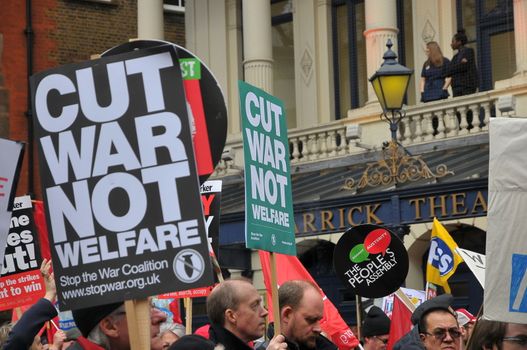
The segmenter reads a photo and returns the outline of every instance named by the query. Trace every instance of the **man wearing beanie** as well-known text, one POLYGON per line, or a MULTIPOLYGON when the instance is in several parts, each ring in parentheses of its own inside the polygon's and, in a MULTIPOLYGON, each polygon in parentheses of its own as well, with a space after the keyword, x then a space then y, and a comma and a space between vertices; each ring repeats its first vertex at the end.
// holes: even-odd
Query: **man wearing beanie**
MULTIPOLYGON (((77 350, 130 350, 130 343, 126 315, 124 303, 120 302, 111 304, 101 305, 83 309, 73 310, 72 313, 76 325, 83 337, 79 337, 75 343, 68 349, 77 350)), ((151 350, 162 349, 163 343, 159 336, 160 324, 166 320, 166 314, 155 308, 151 308, 151 350)))
POLYGON ((390 324, 390 320, 384 312, 378 306, 372 306, 368 312, 362 326, 362 332, 364 339, 364 350, 385 350, 389 339, 390 324))

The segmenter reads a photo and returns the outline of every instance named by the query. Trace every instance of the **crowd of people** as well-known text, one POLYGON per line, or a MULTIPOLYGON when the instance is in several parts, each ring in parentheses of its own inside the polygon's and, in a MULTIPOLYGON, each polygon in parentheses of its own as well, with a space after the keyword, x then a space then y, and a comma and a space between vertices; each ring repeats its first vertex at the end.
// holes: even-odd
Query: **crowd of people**
POLYGON ((475 55, 473 49, 466 46, 468 40, 464 30, 460 30, 452 37, 451 48, 456 51, 451 61, 443 56, 441 49, 438 43, 434 41, 427 42, 426 51, 427 59, 423 65, 421 73, 420 89, 421 95, 421 102, 429 102, 449 98, 448 89, 451 85, 452 93, 454 97, 467 95, 475 93, 478 88, 478 79, 475 55))
MULTIPOLYGON (((210 324, 194 334, 186 335, 182 325, 167 323, 167 315, 153 306, 150 310, 151 350, 206 350, 210 349, 239 350, 278 350, 282 349, 301 350, 338 350, 323 332, 321 322, 325 311, 322 296, 317 286, 308 281, 294 280, 282 284, 279 289, 279 300, 280 334, 273 334, 273 323, 267 324, 268 312, 264 306, 262 297, 249 279, 238 278, 224 281, 218 284, 207 298, 207 312, 210 324), (269 341, 260 342, 267 330, 269 341)), ((57 331, 51 344, 41 344, 41 333, 44 323, 56 316, 57 311, 53 303, 56 296, 56 289, 50 262, 46 260, 42 263, 41 271, 46 287, 46 295, 25 312, 15 325, 7 324, 0 328, 0 349, 61 350, 130 350, 130 340, 124 302, 101 305, 73 311, 73 317, 79 333, 73 338, 63 331, 57 331)), ((454 298, 447 293, 421 303, 411 315, 412 330, 394 344, 393 350, 418 349, 432 350, 447 349, 492 350, 527 349, 527 325, 477 319, 465 309, 454 310, 451 306, 454 298)), ((367 350, 385 350, 390 338, 391 320, 378 306, 371 306, 368 311, 362 326, 363 341, 359 348, 367 350)))
MULTIPOLYGON (((206 302, 209 324, 194 334, 185 335, 185 327, 167 321, 167 315, 154 306, 150 307, 150 345, 152 350, 190 350, 195 349, 254 350, 338 350, 337 346, 324 334, 321 324, 324 313, 324 303, 318 287, 309 281, 294 280, 283 283, 278 292, 280 331, 275 334, 273 323, 268 323, 268 312, 264 305, 262 297, 249 279, 237 278, 224 281, 214 287, 206 302)), ((57 316, 57 310, 54 305, 56 289, 50 261, 44 260, 40 269, 46 291, 44 297, 28 309, 15 324, 9 323, 0 326, 0 350, 130 350, 130 336, 124 303, 120 302, 73 310, 73 318, 77 327, 71 332, 57 330, 49 344, 42 344, 42 333, 45 323, 57 316)), ((447 293, 423 302, 411 315, 412 329, 394 344, 393 350, 421 349, 428 350, 450 349, 455 350, 496 350, 527 349, 527 324, 519 324, 479 319, 464 309, 453 310, 453 297, 447 293)), ((451 61, 445 57, 436 41, 428 42, 426 48, 427 59, 422 68, 420 89, 422 103, 449 98, 448 87, 452 87, 453 97, 476 93, 478 84, 474 50, 468 47, 466 34, 462 30, 453 36, 451 47, 457 51, 451 61)), ((390 340, 391 321, 381 308, 372 305, 368 310, 362 326, 361 350, 385 350, 390 340)))

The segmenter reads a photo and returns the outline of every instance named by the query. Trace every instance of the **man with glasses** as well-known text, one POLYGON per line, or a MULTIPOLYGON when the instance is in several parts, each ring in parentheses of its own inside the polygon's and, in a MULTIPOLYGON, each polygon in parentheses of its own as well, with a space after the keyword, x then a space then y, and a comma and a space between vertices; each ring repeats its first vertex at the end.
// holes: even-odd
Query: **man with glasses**
POLYGON ((425 309, 420 318, 418 324, 419 334, 424 346, 428 350, 437 350, 444 349, 461 350, 461 333, 455 313, 451 307, 446 307, 443 305, 437 305, 434 307, 425 309))
POLYGON ((209 330, 209 339, 215 343, 223 345, 226 350, 253 350, 249 343, 263 336, 265 331, 267 311, 264 307, 262 298, 250 280, 242 278, 234 278, 222 282, 215 286, 208 298, 206 303, 208 316, 211 323, 209 330))
POLYGON ((390 324, 390 320, 382 310, 376 306, 372 306, 369 310, 364 320, 362 328, 362 332, 364 339, 364 350, 385 350, 389 339, 390 324))
POLYGON ((491 350, 495 349, 506 350, 523 350, 527 349, 527 324, 510 323, 480 319, 476 322, 470 343, 470 349, 485 350, 491 350))

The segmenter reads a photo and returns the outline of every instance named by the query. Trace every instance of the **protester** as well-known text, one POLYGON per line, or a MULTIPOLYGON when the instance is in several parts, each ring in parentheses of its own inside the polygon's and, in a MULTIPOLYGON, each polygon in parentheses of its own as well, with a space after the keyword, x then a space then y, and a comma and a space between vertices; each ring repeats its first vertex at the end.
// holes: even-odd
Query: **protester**
POLYGON ((2 349, 3 350, 14 350, 29 349, 31 350, 42 349, 39 333, 45 322, 57 316, 57 311, 53 304, 56 296, 56 288, 53 273, 51 272, 51 261, 44 259, 40 268, 41 273, 45 286, 45 293, 44 297, 40 299, 24 313, 13 327, 2 349))
POLYGON ((63 349, 63 345, 67 339, 66 333, 62 330, 58 329, 54 334, 53 336, 53 340, 52 344, 49 345, 48 349, 51 350, 61 350, 63 349))
MULTIPOLYGON (((111 304, 101 305, 88 308, 73 310, 72 312, 75 323, 83 336, 78 338, 77 340, 69 349, 74 350, 78 350, 82 349, 87 350, 95 349, 116 350, 130 350, 130 344, 128 328, 124 303, 120 302, 111 304)), ((159 336, 160 326, 166 319, 166 314, 153 307, 151 309, 151 350, 163 350, 163 342, 159 336)))
POLYGON ((265 328, 265 318, 268 313, 262 304, 262 298, 258 292, 248 279, 231 279, 220 283, 213 289, 207 300, 207 313, 211 323, 209 331, 209 339, 216 344, 221 344, 228 350, 251 349, 248 343, 259 338, 264 334, 265 328))
POLYGON ((412 314, 411 321, 414 326, 411 331, 406 334, 398 341, 394 345, 393 350, 424 350, 425 348, 420 336, 418 324, 425 311, 436 308, 443 309, 448 309, 454 300, 451 294, 443 294, 441 295, 426 301, 417 307, 415 311, 412 314))
POLYGON ((390 320, 383 310, 376 306, 372 306, 369 310, 364 320, 362 327, 362 334, 364 338, 364 350, 385 350, 389 339, 390 325, 390 320))
MULTIPOLYGON (((453 310, 450 305, 446 305, 439 303, 432 303, 425 306, 422 310, 418 324, 419 333, 425 349, 430 350, 450 349, 459 350, 461 349, 461 332, 456 318, 456 314, 453 310)), ((426 301, 423 305, 427 303, 426 301)))
POLYGON ((449 64, 447 76, 451 77, 451 82, 453 94, 454 97, 476 93, 478 86, 478 79, 474 49, 465 46, 468 40, 466 35, 464 29, 460 29, 453 37, 451 44, 452 49, 457 51, 449 64))
POLYGON ((450 61, 444 57, 440 48, 437 42, 431 41, 426 44, 426 49, 427 59, 423 65, 421 75, 420 85, 421 97, 421 102, 429 102, 448 98, 449 94, 447 89, 450 84, 451 78, 446 77, 450 61))
POLYGON ((160 333, 160 337, 164 344, 163 345, 164 349, 166 346, 167 348, 171 345, 176 341, 185 335, 185 328, 183 325, 176 323, 170 323, 166 322, 161 325, 160 333))
POLYGON ((216 350, 224 349, 221 344, 217 346, 213 342, 199 335, 191 334, 193 335, 186 335, 182 337, 176 342, 171 345, 168 349, 171 350, 213 350, 218 349, 216 350))
POLYGON ((463 343, 462 345, 466 346, 467 342, 471 335, 476 319, 469 311, 463 308, 461 308, 456 310, 457 318, 462 334, 462 339, 463 343))
POLYGON ((278 292, 279 298, 281 330, 287 344, 287 349, 298 350, 310 349, 323 350, 338 349, 335 345, 321 334, 322 331, 320 323, 323 316, 324 308, 322 297, 318 288, 313 284, 307 281, 298 280, 284 282, 280 287, 278 292))
POLYGON ((484 320, 480 319, 476 324, 471 339, 469 343, 468 350, 493 350, 497 349, 502 350, 527 349, 527 324, 508 323, 497 321, 484 320))

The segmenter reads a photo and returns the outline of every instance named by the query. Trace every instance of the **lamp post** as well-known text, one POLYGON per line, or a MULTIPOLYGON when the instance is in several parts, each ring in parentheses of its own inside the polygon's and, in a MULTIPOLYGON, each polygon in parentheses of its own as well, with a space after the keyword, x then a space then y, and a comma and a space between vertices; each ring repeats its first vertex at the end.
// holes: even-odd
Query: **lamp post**
POLYGON ((390 124, 390 128, 392 141, 396 142, 398 125, 401 120, 404 116, 402 110, 403 101, 409 85, 410 78, 414 71, 402 65, 397 62, 397 55, 391 48, 393 45, 389 38, 386 45, 388 49, 383 56, 384 61, 380 67, 369 80, 371 83, 383 110, 380 118, 385 120, 390 124))
POLYGON ((432 178, 436 179, 453 173, 443 164, 438 165, 434 173, 420 156, 411 156, 397 140, 398 125, 405 116, 402 106, 413 70, 398 63, 396 59, 397 55, 391 49, 393 43, 389 39, 386 45, 388 49, 383 56, 384 61, 381 66, 369 80, 377 96, 383 111, 380 118, 390 124, 391 139, 387 146, 383 147, 383 158, 373 163, 369 163, 358 182, 351 177, 346 179, 343 188, 349 190, 358 190, 368 187, 398 185, 406 182, 432 178))

